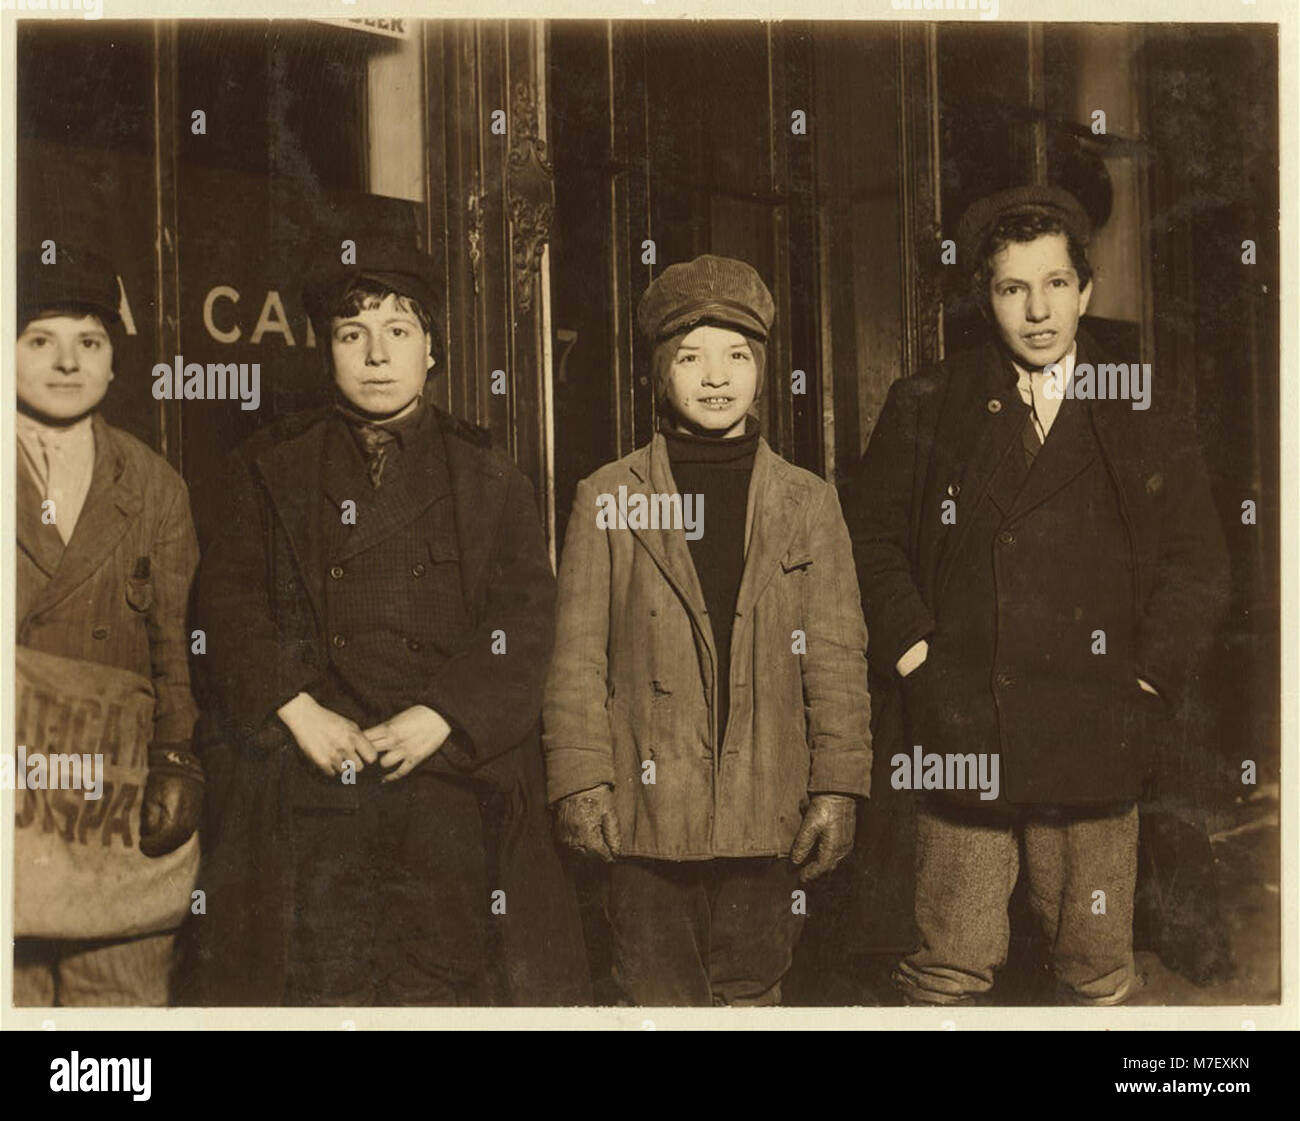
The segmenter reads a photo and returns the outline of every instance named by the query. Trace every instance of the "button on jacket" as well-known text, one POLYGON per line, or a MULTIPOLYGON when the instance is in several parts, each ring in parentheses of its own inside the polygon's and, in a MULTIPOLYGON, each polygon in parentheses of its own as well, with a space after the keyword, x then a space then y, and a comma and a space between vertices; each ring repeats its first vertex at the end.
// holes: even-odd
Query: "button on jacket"
POLYGON ((204 719, 203 755, 212 772, 207 833, 211 840, 201 882, 208 895, 208 917, 197 925, 198 968, 190 1000, 215 1004, 276 1004, 284 997, 294 897, 291 804, 299 794, 300 751, 276 712, 301 690, 357 721, 378 722, 414 704, 427 704, 454 725, 453 737, 402 783, 458 782, 479 791, 494 880, 509 897, 509 912, 499 922, 512 1000, 522 1003, 582 1002, 585 977, 576 906, 549 838, 537 728, 542 689, 553 638, 553 578, 530 485, 514 464, 485 446, 484 434, 431 407, 391 474, 374 490, 363 475, 335 474, 352 441, 332 410, 287 418, 261 431, 232 455, 198 580, 198 613, 209 629, 204 678, 212 696, 204 719), (342 533, 342 504, 356 500, 357 521, 342 533))
POLYGON ((731 712, 724 740, 716 726, 716 643, 683 528, 601 529, 596 520, 598 495, 676 494, 662 434, 651 443, 579 483, 560 568, 556 649, 546 690, 543 718, 549 801, 603 783, 613 784, 625 855, 682 860, 788 854, 811 793, 868 794, 871 760, 864 626, 848 536, 833 486, 776 456, 760 439, 748 494, 745 565, 733 621, 730 675, 731 712))
POLYGON ((130 670, 152 681, 156 694, 153 741, 157 745, 188 745, 197 713, 190 691, 186 610, 198 554, 185 483, 165 461, 132 436, 108 425, 96 414, 93 423, 95 453, 92 479, 76 527, 66 548, 54 526, 41 522, 41 495, 26 463, 18 462, 17 642, 32 649, 130 670))
MULTIPOLYGON (((1011 478, 1023 465, 1022 432, 1028 416, 1009 362, 992 343, 893 385, 846 503, 872 644, 873 690, 881 755, 912 751, 1003 751, 1003 788, 1013 801, 1029 804, 1101 804, 1134 798, 1145 759, 1164 736, 1165 713, 1182 709, 1227 597, 1227 554, 1194 429, 1174 408, 1172 385, 1144 412, 1123 401, 1067 400, 1028 478, 1011 478), (905 680, 893 669, 898 658, 921 638, 929 638, 930 658, 905 680), (1162 701, 1140 691, 1138 677, 1158 688, 1162 701), (1105 631, 1106 653, 1095 652, 1098 631, 1105 631), (955 519, 942 513, 956 491, 955 519)), ((1078 361, 1095 367, 1110 360, 1085 332, 1079 331, 1078 361)))

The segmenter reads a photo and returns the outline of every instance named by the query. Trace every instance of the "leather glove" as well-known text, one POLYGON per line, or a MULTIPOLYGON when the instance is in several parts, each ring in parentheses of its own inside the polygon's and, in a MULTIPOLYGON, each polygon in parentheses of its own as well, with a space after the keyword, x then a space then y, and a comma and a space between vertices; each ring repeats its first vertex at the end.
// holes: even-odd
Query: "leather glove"
POLYGON ((855 838, 856 806, 854 797, 838 794, 817 794, 812 798, 792 847, 791 861, 801 866, 816 845, 817 858, 801 870, 800 882, 809 882, 830 871, 852 850, 855 838))
POLYGON ((186 746, 154 746, 149 750, 149 769, 141 811, 140 851, 147 857, 156 858, 173 852, 188 840, 198 826, 204 796, 204 777, 199 758, 186 746))
POLYGON ((555 806, 557 840, 564 847, 580 855, 595 856, 610 864, 621 851, 621 831, 614 807, 613 792, 610 787, 602 785, 563 797, 555 806))

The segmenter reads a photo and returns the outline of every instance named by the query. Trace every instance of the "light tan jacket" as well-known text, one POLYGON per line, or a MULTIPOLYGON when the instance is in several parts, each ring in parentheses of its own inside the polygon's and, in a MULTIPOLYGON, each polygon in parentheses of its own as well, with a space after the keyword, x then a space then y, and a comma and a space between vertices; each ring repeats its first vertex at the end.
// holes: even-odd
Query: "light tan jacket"
POLYGON ((745 561, 733 628, 729 718, 725 742, 718 742, 715 688, 717 654, 703 596, 683 529, 600 529, 596 519, 599 495, 676 493, 663 436, 579 483, 559 573, 557 641, 542 711, 550 802, 605 782, 613 785, 626 855, 681 860, 788 854, 811 793, 868 794, 871 762, 865 631, 850 543, 834 487, 780 458, 760 438, 749 488, 745 561))
POLYGON ((95 460, 91 485, 71 539, 65 547, 55 527, 42 522, 41 494, 26 467, 19 462, 17 484, 17 643, 36 650, 129 670, 153 682, 155 693, 153 744, 188 747, 197 713, 190 689, 189 658, 191 639, 186 627, 188 596, 199 556, 186 485, 165 460, 127 433, 94 416, 95 460))

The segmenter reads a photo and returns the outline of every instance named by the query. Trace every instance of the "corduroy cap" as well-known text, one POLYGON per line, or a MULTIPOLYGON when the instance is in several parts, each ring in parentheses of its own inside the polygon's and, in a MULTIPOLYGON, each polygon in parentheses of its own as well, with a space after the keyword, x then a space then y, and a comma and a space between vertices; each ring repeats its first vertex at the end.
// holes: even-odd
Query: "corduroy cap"
POLYGON ((979 265, 978 255, 985 238, 997 221, 1011 215, 1049 215, 1060 221, 1067 233, 1086 246, 1091 234, 1091 223, 1084 209, 1070 192, 1055 186, 1027 185, 1004 190, 976 201, 966 211, 959 222, 957 238, 959 258, 966 270, 972 273, 979 265))
POLYGON ((115 271, 105 259, 81 247, 59 244, 54 246, 54 261, 46 263, 42 260, 46 252, 38 247, 21 250, 17 260, 17 305, 20 316, 28 317, 43 310, 64 307, 80 308, 98 316, 106 325, 120 321, 119 310, 121 295, 115 271))
POLYGON ((418 301, 435 323, 439 308, 433 258, 413 246, 384 239, 361 238, 356 243, 355 264, 343 264, 337 242, 312 266, 303 290, 304 305, 319 336, 328 335, 328 320, 333 309, 356 281, 369 280, 400 295, 418 301))
POLYGON ((640 300, 637 316, 640 329, 652 341, 657 341, 702 323, 724 324, 761 340, 767 340, 775 313, 774 302, 770 292, 755 269, 744 261, 713 255, 703 255, 691 261, 670 266, 651 283, 640 300))

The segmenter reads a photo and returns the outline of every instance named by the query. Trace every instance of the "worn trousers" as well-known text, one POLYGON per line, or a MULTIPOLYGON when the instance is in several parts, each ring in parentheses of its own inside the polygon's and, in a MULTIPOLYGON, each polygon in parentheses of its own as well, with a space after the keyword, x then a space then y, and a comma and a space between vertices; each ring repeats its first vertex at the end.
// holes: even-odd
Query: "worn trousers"
POLYGON ((359 783, 355 808, 299 806, 293 814, 293 915, 285 1004, 292 1006, 450 1005, 487 1003, 485 932, 491 906, 478 797, 467 785, 440 776, 416 774, 390 784, 359 783))
POLYGON ((610 867, 605 904, 612 937, 615 982, 631 1004, 647 1006, 771 1005, 780 1003, 780 981, 789 969, 803 923, 803 910, 792 893, 799 887, 797 868, 786 858, 721 858, 696 862, 637 859, 618 860, 610 867))
POLYGON ((175 933, 166 933, 106 941, 81 941, 27 938, 14 940, 13 1006, 18 1007, 165 1007, 168 1003, 175 933))
POLYGON ((1132 923, 1137 861, 1138 815, 1135 805, 1117 812, 1090 815, 1060 811, 1022 814, 1014 820, 979 820, 927 806, 917 810, 915 915, 922 946, 900 962, 894 979, 908 1001, 945 1004, 968 1002, 992 989, 997 970, 1006 963, 1010 937, 1008 904, 1023 864, 1029 904, 1050 948, 1051 966, 1063 1000, 1104 1006, 1125 1001, 1134 983, 1132 923))

